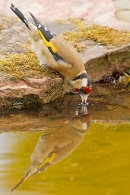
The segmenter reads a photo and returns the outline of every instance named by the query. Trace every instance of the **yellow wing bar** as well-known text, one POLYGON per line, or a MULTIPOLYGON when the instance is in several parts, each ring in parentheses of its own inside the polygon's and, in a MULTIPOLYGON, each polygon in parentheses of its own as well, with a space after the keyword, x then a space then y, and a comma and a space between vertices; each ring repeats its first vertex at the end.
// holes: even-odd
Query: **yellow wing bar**
POLYGON ((40 29, 38 29, 40 35, 44 42, 46 46, 51 48, 54 53, 58 52, 57 51, 57 49, 51 42, 47 41, 44 35, 40 29))

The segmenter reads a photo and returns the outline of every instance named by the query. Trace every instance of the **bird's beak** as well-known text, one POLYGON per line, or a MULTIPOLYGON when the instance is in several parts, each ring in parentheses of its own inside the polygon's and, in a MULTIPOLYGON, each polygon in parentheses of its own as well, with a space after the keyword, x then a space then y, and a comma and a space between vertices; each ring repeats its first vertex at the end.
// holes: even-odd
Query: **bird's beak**
POLYGON ((87 104, 87 101, 89 94, 80 94, 82 100, 82 104, 87 104))

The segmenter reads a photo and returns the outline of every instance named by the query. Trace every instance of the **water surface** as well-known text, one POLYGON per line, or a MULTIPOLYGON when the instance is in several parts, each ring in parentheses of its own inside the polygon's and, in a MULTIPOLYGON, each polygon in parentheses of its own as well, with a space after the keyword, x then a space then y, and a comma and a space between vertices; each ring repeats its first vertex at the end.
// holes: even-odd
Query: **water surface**
POLYGON ((93 195, 97 194, 102 195, 129 195, 130 187, 130 157, 129 153, 130 147, 130 133, 129 108, 124 107, 120 110, 117 104, 115 108, 111 105, 107 106, 91 103, 88 107, 89 114, 85 115, 80 113, 80 107, 79 110, 78 115, 75 115, 75 102, 71 101, 70 100, 68 108, 63 101, 64 109, 59 104, 60 102, 50 105, 43 106, 42 108, 22 111, 21 110, 13 111, 1 114, 0 121, 1 125, 0 130, 0 194, 9 195, 11 190, 26 174, 27 178, 17 189, 12 192, 13 194, 36 195, 69 195, 76 194, 74 195, 84 194, 93 195))

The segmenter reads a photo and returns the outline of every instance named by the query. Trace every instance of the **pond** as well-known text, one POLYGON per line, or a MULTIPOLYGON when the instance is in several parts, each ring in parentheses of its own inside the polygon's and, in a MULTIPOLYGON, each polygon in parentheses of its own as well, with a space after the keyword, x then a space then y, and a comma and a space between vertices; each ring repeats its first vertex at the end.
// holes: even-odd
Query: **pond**
POLYGON ((1 111, 0 122, 1 125, 0 130, 0 194, 5 195, 11 194, 10 192, 23 177, 25 179, 18 188, 11 193, 15 194, 26 195, 32 194, 39 195, 69 195, 76 194, 74 195, 84 194, 93 195, 97 194, 102 195, 128 195, 130 190, 130 157, 129 153, 130 149, 130 124, 129 95, 125 95, 124 102, 121 94, 119 99, 112 96, 108 99, 112 101, 116 100, 115 104, 109 105, 101 101, 102 97, 98 98, 98 102, 93 102, 92 98, 90 98, 90 103, 88 107, 88 114, 84 114, 80 113, 80 106, 76 107, 80 97, 76 95, 66 95, 68 96, 59 99, 52 103, 24 110, 15 109, 10 111, 5 110, 1 111), (125 105, 127 101, 128 106, 125 105))

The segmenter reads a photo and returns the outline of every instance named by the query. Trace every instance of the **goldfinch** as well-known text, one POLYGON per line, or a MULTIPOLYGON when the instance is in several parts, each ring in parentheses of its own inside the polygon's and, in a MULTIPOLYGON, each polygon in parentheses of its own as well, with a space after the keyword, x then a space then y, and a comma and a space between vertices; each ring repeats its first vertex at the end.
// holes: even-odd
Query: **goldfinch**
POLYGON ((76 50, 70 43, 58 36, 52 33, 36 19, 36 17, 30 13, 30 14, 33 19, 35 23, 35 25, 28 21, 20 11, 18 8, 16 8, 12 3, 10 9, 22 20, 22 21, 26 26, 30 34, 32 43, 34 47, 34 49, 39 60, 41 65, 43 65, 47 67, 50 67, 63 75, 68 81, 76 90, 76 91, 80 93, 82 101, 82 103, 87 105, 87 100, 88 96, 92 90, 92 85, 90 77, 88 75, 83 62, 79 54, 76 50))
POLYGON ((65 126, 64 125, 61 129, 61 125, 57 126, 56 130, 52 128, 47 130, 43 134, 39 139, 35 148, 31 156, 31 161, 29 166, 26 171, 24 176, 20 181, 11 191, 11 192, 15 190, 17 188, 25 181, 30 177, 38 174, 45 171, 46 169, 55 164, 59 162, 65 158, 80 145, 83 140, 86 133, 90 125, 91 119, 91 115, 81 115, 81 117, 75 117, 68 121, 63 122, 65 126))

